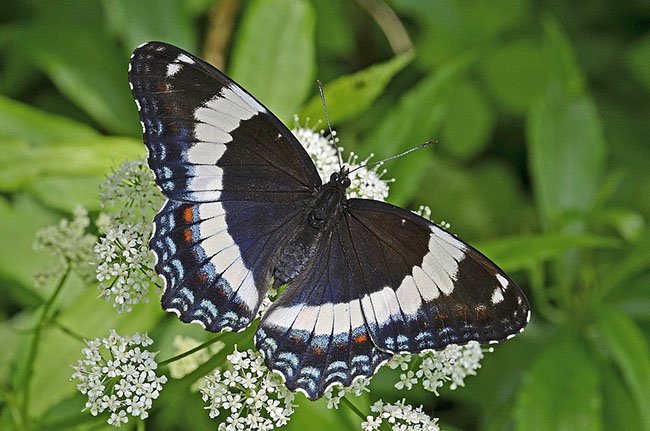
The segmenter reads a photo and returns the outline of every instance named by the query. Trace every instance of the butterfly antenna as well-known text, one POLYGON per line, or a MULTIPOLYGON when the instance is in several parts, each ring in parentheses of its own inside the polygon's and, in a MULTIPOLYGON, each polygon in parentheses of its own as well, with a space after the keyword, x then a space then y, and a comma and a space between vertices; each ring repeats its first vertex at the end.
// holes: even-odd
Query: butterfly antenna
POLYGON ((433 141, 429 141, 421 145, 417 146, 397 155, 381 160, 361 165, 352 170, 348 174, 353 172, 362 168, 378 164, 398 158, 403 156, 407 154, 421 149, 436 143, 439 141, 435 140, 433 141))
POLYGON ((328 126, 332 143, 335 147, 336 151, 338 157, 339 167, 342 172, 343 166, 342 157, 339 149, 334 137, 334 133, 331 126, 329 119, 325 100, 324 95, 323 86, 320 80, 317 80, 318 85, 321 98, 324 109, 325 118, 328 126))

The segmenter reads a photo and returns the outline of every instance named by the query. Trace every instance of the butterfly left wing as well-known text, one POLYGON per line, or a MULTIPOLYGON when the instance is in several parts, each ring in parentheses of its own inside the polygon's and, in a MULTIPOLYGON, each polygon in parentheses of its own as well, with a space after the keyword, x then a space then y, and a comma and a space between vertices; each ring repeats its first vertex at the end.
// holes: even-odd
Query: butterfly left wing
POLYGON ((163 309, 177 313, 183 322, 197 322, 215 333, 224 329, 242 330, 252 321, 270 284, 272 264, 276 252, 295 227, 304 209, 304 199, 309 199, 321 180, 309 156, 289 130, 257 100, 225 75, 199 58, 177 47, 161 42, 148 42, 134 50, 129 66, 129 81, 139 111, 149 163, 159 187, 168 200, 154 220, 154 232, 150 244, 157 257, 156 269, 164 277, 166 284, 162 299, 163 309))

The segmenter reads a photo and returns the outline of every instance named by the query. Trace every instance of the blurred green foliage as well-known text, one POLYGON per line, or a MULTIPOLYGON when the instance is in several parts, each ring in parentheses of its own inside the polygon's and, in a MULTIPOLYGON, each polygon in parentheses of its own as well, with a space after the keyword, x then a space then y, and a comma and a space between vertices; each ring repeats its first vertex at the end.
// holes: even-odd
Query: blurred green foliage
MULTIPOLYGON (((421 151, 387 164, 388 175, 396 178, 389 201, 415 209, 422 203, 432 207, 434 220, 451 222, 453 231, 482 250, 513 275, 532 301, 534 318, 524 334, 498 347, 483 360, 483 369, 461 389, 434 397, 419 389, 407 393, 411 404, 423 403, 444 429, 527 430, 578 429, 650 429, 650 150, 650 3, 642 0, 570 2, 519 0, 400 0, 384 1, 266 0, 237 1, 189 0, 75 0, 28 1, 0 3, 0 345, 0 429, 14 429, 21 397, 25 352, 35 317, 53 285, 35 288, 31 276, 49 260, 29 248, 36 229, 54 223, 81 202, 94 214, 98 213, 97 186, 112 165, 144 154, 137 114, 125 77, 130 53, 140 42, 162 39, 208 58, 223 58, 225 70, 290 125, 294 112, 310 118, 310 125, 323 116, 314 78, 324 81, 330 117, 346 150, 386 157, 434 138, 440 141, 435 149, 421 151)), ((204 339, 202 331, 168 318, 155 305, 141 306, 127 316, 116 316, 109 304, 96 300, 97 291, 72 278, 57 306, 53 324, 46 330, 34 371, 31 414, 34 429, 102 429, 104 421, 81 412, 84 402, 68 379, 82 344, 60 328, 74 328, 88 338, 105 336, 110 326, 125 331, 149 331, 159 342, 162 357, 170 357, 172 335, 180 332, 204 339)), ((163 392, 147 425, 151 430, 216 428, 204 411, 199 395, 187 395, 190 379, 185 387, 163 392)), ((328 411, 322 401, 314 404, 303 401, 287 429, 341 429, 359 426, 347 410, 328 411)), ((375 382, 371 393, 356 402, 365 410, 377 397, 391 401, 403 397, 388 384, 375 382)))

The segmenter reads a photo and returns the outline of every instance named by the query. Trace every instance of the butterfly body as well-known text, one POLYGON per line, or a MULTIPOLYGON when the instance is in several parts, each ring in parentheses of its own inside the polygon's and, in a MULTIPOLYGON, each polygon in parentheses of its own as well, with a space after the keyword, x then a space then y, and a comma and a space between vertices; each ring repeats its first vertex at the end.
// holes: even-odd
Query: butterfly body
POLYGON ((150 244, 157 257, 156 268, 166 282, 161 302, 164 309, 176 313, 183 322, 197 322, 210 331, 243 330, 253 321, 270 286, 288 285, 263 315, 254 340, 270 369, 281 374, 290 389, 303 391, 311 400, 321 397, 326 389, 335 384, 349 385, 355 378, 372 375, 392 354, 441 349, 450 344, 463 344, 473 340, 483 343, 503 341, 522 331, 530 317, 529 303, 515 282, 484 255, 435 224, 407 210, 380 201, 346 197, 346 190, 350 185, 349 173, 344 167, 323 184, 311 158, 290 131, 256 99, 222 73, 195 56, 167 43, 151 42, 136 48, 130 63, 129 80, 139 111, 149 164, 167 201, 154 220, 154 232, 150 244))

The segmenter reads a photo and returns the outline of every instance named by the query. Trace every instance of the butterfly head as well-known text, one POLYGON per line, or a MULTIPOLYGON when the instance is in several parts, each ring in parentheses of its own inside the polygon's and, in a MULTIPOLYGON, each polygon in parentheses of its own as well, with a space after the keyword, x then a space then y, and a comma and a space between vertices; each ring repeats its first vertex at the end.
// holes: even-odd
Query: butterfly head
POLYGON ((330 177, 329 184, 336 185, 343 190, 347 189, 351 185, 351 181, 349 177, 348 178, 349 173, 349 169, 345 166, 340 170, 342 171, 332 173, 330 177))

